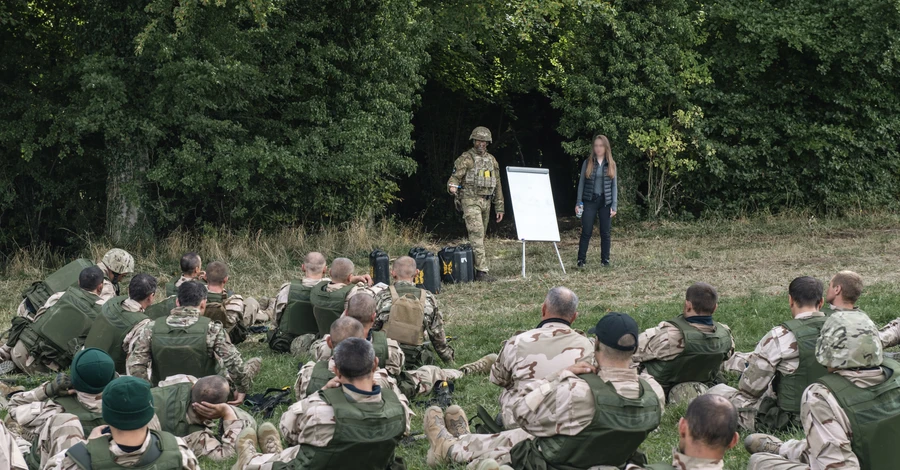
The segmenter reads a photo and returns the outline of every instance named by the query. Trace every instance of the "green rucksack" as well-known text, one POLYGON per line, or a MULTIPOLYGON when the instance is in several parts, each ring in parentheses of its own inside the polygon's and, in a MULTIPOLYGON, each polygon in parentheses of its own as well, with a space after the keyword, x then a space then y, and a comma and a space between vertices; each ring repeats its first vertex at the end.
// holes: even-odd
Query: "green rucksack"
POLYGON ((32 357, 56 363, 61 368, 68 368, 75 353, 83 347, 84 341, 92 326, 94 320, 100 311, 101 306, 96 304, 99 297, 76 286, 68 288, 58 301, 22 332, 19 338, 27 348, 32 357))

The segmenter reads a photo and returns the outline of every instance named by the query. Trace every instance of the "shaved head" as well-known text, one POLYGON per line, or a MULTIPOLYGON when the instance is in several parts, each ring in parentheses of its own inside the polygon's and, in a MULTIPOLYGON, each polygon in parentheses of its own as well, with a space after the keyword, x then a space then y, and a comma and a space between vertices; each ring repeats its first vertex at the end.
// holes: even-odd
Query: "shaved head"
POLYGON ((311 252, 306 255, 303 264, 304 271, 308 274, 318 274, 322 272, 326 264, 326 259, 321 253, 317 252, 311 252))
POLYGON ((217 375, 212 375, 198 379, 191 389, 191 394, 192 402, 196 403, 200 403, 204 402, 212 404, 221 404, 227 401, 230 390, 229 384, 224 377, 217 375))
POLYGON ((361 338, 365 338, 365 330, 363 325, 358 320, 344 315, 333 322, 330 329, 330 332, 332 347, 336 346, 346 339, 352 337, 361 338))
POLYGON ((206 271, 207 282, 212 285, 221 285, 229 275, 228 267, 225 263, 218 261, 214 261, 207 264, 206 271))
POLYGON ((411 281, 414 279, 417 269, 416 261, 412 257, 406 256, 402 256, 394 261, 392 270, 394 275, 398 280, 411 281))
POLYGON ((363 294, 357 294, 349 299, 347 309, 346 316, 353 318, 365 325, 372 323, 375 312, 375 299, 369 295, 363 294))
POLYGON ((330 273, 332 280, 337 283, 347 283, 355 268, 354 264, 349 258, 336 258, 332 263, 330 273))

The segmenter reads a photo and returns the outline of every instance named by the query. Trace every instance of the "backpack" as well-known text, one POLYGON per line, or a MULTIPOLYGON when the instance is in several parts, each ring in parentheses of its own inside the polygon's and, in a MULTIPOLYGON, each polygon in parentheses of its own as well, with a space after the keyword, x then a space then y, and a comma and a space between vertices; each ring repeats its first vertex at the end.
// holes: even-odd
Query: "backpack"
POLYGON ((388 337, 395 340, 399 343, 416 346, 424 342, 423 332, 424 312, 426 305, 426 297, 425 290, 421 288, 419 298, 415 297, 412 293, 406 293, 400 297, 395 287, 391 285, 390 290, 392 302, 389 318, 382 329, 388 337))

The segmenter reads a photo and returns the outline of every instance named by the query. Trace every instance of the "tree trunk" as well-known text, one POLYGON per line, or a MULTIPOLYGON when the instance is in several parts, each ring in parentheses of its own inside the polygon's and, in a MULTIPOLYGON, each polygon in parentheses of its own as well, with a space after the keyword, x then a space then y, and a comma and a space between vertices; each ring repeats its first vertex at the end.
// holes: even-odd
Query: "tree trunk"
POLYGON ((110 148, 111 153, 107 161, 107 213, 106 233, 112 242, 118 244, 130 242, 151 235, 152 231, 147 223, 143 205, 144 198, 144 188, 146 184, 145 174, 149 164, 149 149, 145 146, 126 143, 120 143, 110 148))

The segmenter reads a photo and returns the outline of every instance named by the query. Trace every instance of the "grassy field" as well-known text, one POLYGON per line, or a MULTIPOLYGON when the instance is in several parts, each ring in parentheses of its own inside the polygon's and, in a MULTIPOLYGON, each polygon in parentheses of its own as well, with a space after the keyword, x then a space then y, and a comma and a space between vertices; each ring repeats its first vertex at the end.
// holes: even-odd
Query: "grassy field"
MULTIPOLYGON (((707 281, 719 289, 720 305, 716 318, 732 327, 739 351, 751 350, 766 331, 789 317, 786 288, 793 277, 810 274, 825 281, 841 268, 860 272, 867 286, 859 305, 880 325, 900 315, 900 272, 895 268, 900 245, 900 217, 893 215, 864 215, 824 220, 801 215, 687 223, 641 223, 613 227, 612 268, 600 268, 598 243, 591 249, 587 268, 575 270, 578 230, 565 230, 560 248, 569 274, 562 274, 551 244, 528 244, 528 279, 522 279, 520 272, 521 243, 498 237, 487 240, 493 273, 501 279, 493 284, 445 285, 439 299, 460 365, 492 352, 516 330, 533 328, 539 320, 539 307, 549 287, 564 285, 576 291, 581 301, 575 327, 586 330, 608 310, 630 313, 644 329, 680 313, 685 289, 695 281, 707 281)), ((232 267, 231 289, 246 296, 273 296, 282 283, 298 275, 303 253, 313 249, 324 252, 329 259, 345 255, 358 263, 358 271, 367 270, 367 253, 374 248, 385 249, 395 258, 416 244, 436 249, 457 240, 434 240, 413 226, 402 227, 386 222, 374 224, 354 224, 310 235, 299 229, 275 234, 239 234, 208 231, 201 236, 177 233, 154 245, 124 247, 137 256, 137 271, 150 273, 167 282, 175 273, 179 256, 187 250, 197 250, 205 261, 224 260, 232 267)), ((62 262, 64 257, 44 249, 9 254, 0 283, 0 322, 7 326, 22 288, 62 262)), ((299 359, 272 353, 257 337, 240 346, 245 358, 262 355, 265 363, 254 389, 293 385, 299 359)), ((499 389, 482 376, 464 378, 456 383, 455 399, 471 416, 478 404, 497 412, 499 389)), ((666 460, 677 441, 676 424, 684 408, 669 408, 660 427, 642 447, 653 462, 666 460)), ((425 468, 426 439, 399 450, 410 469, 425 468)), ((727 469, 745 468, 748 456, 741 446, 727 454, 727 469)), ((97 259, 111 245, 98 241, 81 254, 97 259)), ((417 405, 413 428, 420 432, 423 406, 417 405)), ((206 462, 204 468, 230 468, 232 462, 206 462)), ((29 378, 23 382, 36 385, 41 378, 29 378)), ((568 219, 562 227, 575 225, 568 219)), ((500 230, 508 234, 509 225, 500 230)))

